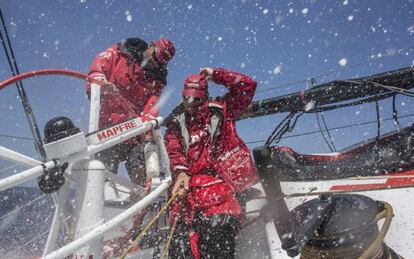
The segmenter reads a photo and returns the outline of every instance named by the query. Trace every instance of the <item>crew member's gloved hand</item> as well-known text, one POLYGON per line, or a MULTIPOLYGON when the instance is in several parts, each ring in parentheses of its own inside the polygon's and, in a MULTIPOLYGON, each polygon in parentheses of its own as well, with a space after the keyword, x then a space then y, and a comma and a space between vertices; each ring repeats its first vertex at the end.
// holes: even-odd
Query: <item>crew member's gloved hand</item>
POLYGON ((158 116, 154 116, 151 114, 141 113, 142 120, 145 122, 150 121, 153 119, 154 119, 158 116))
POLYGON ((119 90, 116 85, 110 82, 105 82, 106 83, 103 85, 102 89, 105 95, 107 93, 112 93, 119 94, 119 90))
POLYGON ((209 80, 212 78, 212 77, 214 70, 213 68, 207 67, 206 68, 202 68, 199 73, 200 75, 204 75, 208 81, 209 80))
POLYGON ((115 113, 111 113, 110 116, 110 120, 112 123, 113 124, 117 124, 123 122, 125 122, 126 121, 128 117, 126 115, 122 114, 115 113))
POLYGON ((154 95, 150 97, 143 109, 143 111, 141 114, 142 118, 143 116, 143 121, 149 121, 159 116, 159 107, 158 103, 159 97, 154 95))

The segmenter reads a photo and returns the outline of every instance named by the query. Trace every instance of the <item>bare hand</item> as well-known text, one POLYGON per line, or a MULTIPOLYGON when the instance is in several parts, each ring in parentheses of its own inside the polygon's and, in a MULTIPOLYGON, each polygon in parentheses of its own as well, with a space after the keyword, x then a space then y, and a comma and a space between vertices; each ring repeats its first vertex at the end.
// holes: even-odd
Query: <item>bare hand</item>
POLYGON ((212 68, 208 67, 204 68, 202 68, 199 73, 200 75, 204 75, 205 76, 207 80, 211 79, 212 76, 214 71, 212 68))
POLYGON ((175 181, 175 183, 173 187, 172 192, 174 194, 178 191, 180 195, 182 195, 189 190, 189 184, 190 176, 189 176, 184 172, 180 172, 175 181))

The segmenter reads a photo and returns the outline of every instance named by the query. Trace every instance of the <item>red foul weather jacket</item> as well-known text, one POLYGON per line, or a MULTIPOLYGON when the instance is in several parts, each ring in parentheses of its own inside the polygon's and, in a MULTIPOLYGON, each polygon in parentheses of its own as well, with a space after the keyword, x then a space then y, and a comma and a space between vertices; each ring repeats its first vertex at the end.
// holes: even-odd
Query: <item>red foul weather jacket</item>
POLYGON ((257 182, 257 178, 249 150, 236 132, 234 120, 240 116, 252 102, 256 87, 256 82, 248 76, 223 69, 214 69, 212 79, 215 83, 224 85, 229 90, 227 94, 214 100, 210 100, 203 104, 202 111, 198 112, 195 118, 191 118, 183 112, 173 115, 172 119, 167 120, 167 129, 165 140, 171 168, 175 176, 184 171, 191 177, 189 185, 190 189, 185 198, 184 207, 184 219, 191 224, 196 211, 206 216, 217 214, 230 214, 240 218, 242 212, 240 204, 234 193, 242 192, 257 182))
MULTIPOLYGON (((101 102, 99 124, 99 128, 109 127, 141 114, 148 103, 160 96, 162 90, 166 83, 167 70, 164 67, 156 71, 145 70, 141 65, 143 53, 148 45, 142 40, 136 39, 139 44, 135 44, 134 52, 129 52, 127 48, 123 48, 122 43, 116 44, 97 55, 90 68, 89 75, 98 80, 109 81, 116 85, 120 94, 124 99, 117 98, 115 94, 106 94, 101 97, 101 102), (123 100, 126 100, 128 104, 132 109, 128 110, 119 102, 127 103, 123 100), (130 54, 135 52, 135 55, 130 54)), ((87 92, 90 93, 90 84, 87 84, 87 92)))

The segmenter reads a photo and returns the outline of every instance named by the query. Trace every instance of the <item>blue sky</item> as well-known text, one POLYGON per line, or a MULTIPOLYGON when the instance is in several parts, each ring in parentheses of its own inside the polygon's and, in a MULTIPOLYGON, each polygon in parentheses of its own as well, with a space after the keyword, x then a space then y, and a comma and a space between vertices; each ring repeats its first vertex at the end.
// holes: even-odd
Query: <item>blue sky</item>
MULTIPOLYGON (((162 37, 168 37, 175 43, 177 52, 169 67, 168 85, 165 91, 171 95, 161 110, 161 115, 167 115, 180 100, 183 79, 190 73, 197 73, 202 66, 222 67, 241 72, 254 77, 258 84, 255 100, 267 98, 306 89, 304 82, 270 91, 261 92, 266 89, 332 72, 329 76, 317 77, 317 83, 362 76, 413 65, 414 33, 414 1, 383 1, 353 0, 337 1, 246 1, 151 1, 31 0, 5 0, 0 4, 5 18, 19 67, 21 72, 50 68, 65 68, 86 73, 95 55, 123 38, 136 37, 149 41, 162 37)), ((69 117, 82 129, 86 131, 89 111, 88 101, 85 97, 83 81, 55 76, 24 80, 24 85, 41 130, 49 119, 61 115, 69 117)), ((15 86, 10 86, 0 92, 0 135, 9 135, 31 137, 15 86)), ((354 108, 349 108, 324 114, 329 128, 371 120, 375 120, 374 103, 354 108)), ((265 139, 284 114, 238 122, 238 131, 246 142, 265 139)), ((376 124, 337 131, 331 134, 338 149, 376 135, 376 124)), ((280 145, 288 145, 301 152, 329 152, 320 134, 284 140, 280 145)), ((32 156, 35 152, 32 141, 0 137, 0 144, 32 156)), ((315 116, 311 114, 302 117, 293 133, 301 133, 318 129, 315 116)), ((404 115, 414 113, 413 101, 405 97, 397 97, 399 114, 404 115)), ((3 50, 0 50, 0 81, 11 75, 3 50)), ((380 102, 382 118, 389 118, 391 114, 391 101, 380 102)), ((224 88, 210 84, 211 95, 225 94, 224 88)), ((393 130, 392 122, 384 122, 382 132, 393 130)), ((412 124, 412 118, 400 120, 405 125, 412 124)))

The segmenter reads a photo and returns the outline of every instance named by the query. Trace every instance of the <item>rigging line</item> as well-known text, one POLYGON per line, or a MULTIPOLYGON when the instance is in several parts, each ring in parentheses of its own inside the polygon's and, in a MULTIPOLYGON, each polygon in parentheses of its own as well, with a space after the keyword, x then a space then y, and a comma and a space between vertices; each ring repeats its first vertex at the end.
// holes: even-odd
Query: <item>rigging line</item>
POLYGON ((414 93, 402 88, 397 87, 389 85, 385 85, 375 82, 371 81, 367 81, 367 82, 372 84, 372 85, 381 87, 391 91, 403 94, 405 94, 411 97, 414 97, 414 93))
POLYGON ((7 171, 18 166, 19 166, 19 164, 16 164, 12 165, 8 167, 4 168, 0 170, 0 173, 7 171))
MULTIPOLYGON (((36 149, 40 154, 44 161, 46 159, 46 155, 38 126, 34 116, 33 111, 26 94, 23 85, 24 84, 20 81, 16 83, 17 89, 19 93, 20 99, 24 109, 29 125, 31 131, 33 136, 36 149)), ((12 45, 11 44, 6 25, 1 8, 0 9, 0 18, 7 41, 8 44, 8 49, 6 47, 2 32, 0 31, 1 40, 7 57, 8 57, 8 61, 12 71, 13 76, 18 75, 19 71, 12 45), (8 50, 9 48, 11 57, 13 62, 10 61, 8 50)))
MULTIPOLYGON (((25 229, 27 229, 35 225, 38 222, 31 221, 27 221, 26 219, 26 224, 22 224, 13 228, 14 233, 20 233, 25 231, 25 229)), ((55 208, 53 205, 51 208, 55 208)), ((63 225, 63 222, 62 223, 63 225)))
MULTIPOLYGON (((17 249, 13 250, 5 255, 7 256, 5 257, 11 256, 11 255, 17 253, 15 252, 21 251, 22 248, 35 241, 43 236, 49 232, 49 231, 50 230, 46 231, 40 234, 27 242, 23 244, 19 244, 17 249)), ((12 258, 14 257, 10 257, 12 258)))
POLYGON ((305 113, 303 112, 302 112, 298 114, 295 119, 293 123, 289 128, 289 132, 291 132, 294 128, 295 127, 297 122, 299 118, 300 117, 305 113))
MULTIPOLYGON (((346 67, 345 68, 336 70, 312 77, 316 79, 340 72, 346 70, 360 66, 369 63, 373 61, 379 60, 383 58, 397 54, 400 54, 401 52, 414 49, 414 45, 409 47, 400 49, 394 52, 391 52, 376 58, 374 60, 370 60, 346 67)), ((273 87, 256 91, 257 94, 260 93, 266 92, 285 87, 307 82, 307 80, 298 80, 300 81, 288 82, 288 83, 273 87)))
POLYGON ((12 214, 28 206, 38 200, 46 196, 46 194, 43 194, 39 196, 25 204, 5 214, 0 217, 0 220, 6 217, 7 216, 12 214))
MULTIPOLYGON (((2 31, 0 29, 0 40, 2 43, 2 45, 5 51, 6 57, 8 61, 9 67, 11 70, 13 76, 15 76, 16 75, 14 69, 12 65, 11 58, 7 50, 7 45, 6 47, 5 42, 2 31)), ((0 17, 2 17, 1 12, 1 8, 0 11, 0 17)))
POLYGON ((410 97, 414 97, 414 93, 405 89, 404 89, 397 87, 385 85, 376 82, 370 81, 366 81, 376 86, 379 86, 394 92, 398 92, 399 93, 410 97))
POLYGON ((288 132, 292 132, 293 128, 294 129, 299 118, 300 117, 305 113, 303 112, 302 112, 297 115, 296 114, 297 113, 293 113, 293 115, 278 132, 274 135, 270 141, 271 142, 267 141, 267 146, 271 146, 269 145, 274 142, 279 143, 284 134, 285 134, 288 132), (291 119, 293 119, 294 117, 294 120, 292 124, 291 123, 291 119), (294 116, 296 115, 296 117, 294 116))
MULTIPOLYGON (((350 83, 354 83, 359 85, 363 85, 364 82, 367 83, 373 84, 374 86, 378 86, 386 89, 390 91, 399 93, 410 97, 414 97, 414 92, 412 92, 406 89, 394 86, 386 85, 373 81, 368 80, 363 82, 354 80, 339 80, 341 81, 350 83)), ((410 79, 414 78, 414 77, 410 77, 406 79, 410 79)))
POLYGON ((294 114, 292 111, 291 113, 286 116, 276 127, 270 135, 268 139, 266 141, 265 146, 270 145, 271 142, 273 142, 273 135, 275 135, 276 134, 278 129, 282 127, 282 123, 283 124, 287 121, 291 119, 294 114))
MULTIPOLYGON (((21 166, 21 164, 16 164, 18 163, 14 164, 8 167, 1 169, 0 168, 0 173, 2 173, 6 171, 16 167, 21 166)), ((36 156, 33 158, 38 159, 39 159, 39 156, 36 156)))
POLYGON ((319 78, 332 74, 343 71, 348 69, 353 68, 369 63, 373 61, 376 61, 396 54, 400 54, 401 52, 414 49, 414 46, 410 46, 410 47, 403 48, 398 50, 394 52, 390 52, 384 55, 379 56, 381 57, 377 57, 371 58, 374 60, 369 60, 352 65, 346 67, 342 69, 337 69, 339 70, 329 72, 315 76, 315 78, 319 78))
MULTIPOLYGON (((375 121, 371 121, 360 123, 359 123, 348 125, 341 126, 329 129, 330 131, 335 130, 349 128, 371 124, 376 123, 377 121, 376 119, 375 121)), ((312 132, 307 132, 283 137, 280 139, 285 139, 297 137, 302 136, 316 134, 321 132, 319 131, 310 131, 312 132)), ((262 142, 265 140, 261 139, 263 140, 258 140, 247 142, 244 143, 248 144, 253 144, 262 142)), ((414 114, 410 114, 406 115, 400 116, 397 118, 406 118, 414 116, 414 114)), ((382 122, 393 120, 393 118, 388 118, 381 121, 384 121, 382 122)))
POLYGON ((298 80, 300 81, 295 81, 284 84, 277 86, 269 88, 256 91, 256 95, 257 94, 270 91, 281 88, 284 88, 289 86, 296 85, 298 84, 307 82, 307 80, 298 80))
MULTIPOLYGON (((370 102, 375 101, 375 97, 376 96, 372 97, 373 96, 366 98, 358 100, 359 101, 344 103, 345 104, 329 105, 321 106, 308 111, 306 112, 309 113, 320 112, 324 111, 328 111, 336 109, 344 108, 352 106, 360 105, 361 104, 370 102)), ((395 94, 393 91, 392 93, 388 93, 382 94, 378 96, 378 99, 381 100, 394 96, 395 94)))
MULTIPOLYGON (((14 66, 14 72, 15 70, 16 74, 19 74, 19 70, 17 65, 14 53, 10 40, 4 18, 0 7, 0 18, 2 22, 4 32, 7 40, 7 44, 8 44, 11 56, 13 60, 13 63, 9 63, 11 64, 9 65, 13 64, 14 66)), ((15 74, 12 75, 15 76, 15 74)))
POLYGON ((394 126, 395 126, 398 132, 401 130, 401 125, 398 120, 398 112, 396 108, 396 95, 393 96, 392 106, 393 110, 392 114, 394 126))
MULTIPOLYGON (((0 37, 9 65, 10 68, 13 76, 15 76, 19 74, 19 70, 16 61, 10 40, 8 36, 8 33, 7 28, 5 24, 4 18, 0 7, 0 17, 6 40, 7 40, 7 46, 2 31, 0 31, 0 37)), ((21 81, 17 81, 19 82, 16 82, 17 89, 21 98, 26 93, 24 92, 23 85, 21 81)))
POLYGON ((317 122, 319 128, 322 136, 331 152, 336 152, 336 149, 333 142, 326 123, 324 119, 322 111, 321 113, 317 112, 316 114, 317 122), (324 125, 323 130, 320 121, 320 115, 321 117, 324 125), (328 136, 328 138, 326 137, 324 132, 326 132, 328 136), (329 138, 329 142, 328 140, 329 138))
POLYGON ((336 152, 337 151, 332 138, 330 134, 330 132, 327 126, 327 124, 324 117, 323 112, 320 112, 321 117, 324 127, 326 130, 327 135, 333 149, 333 152, 336 152))
POLYGON ((8 138, 19 139, 25 140, 29 140, 33 141, 33 138, 26 137, 20 136, 8 135, 0 134, 0 137, 8 138))
POLYGON ((290 120, 284 124, 277 133, 273 135, 273 136, 270 140, 266 141, 265 146, 268 147, 274 142, 278 143, 280 140, 281 136, 282 136, 287 132, 288 132, 290 121, 290 120))
MULTIPOLYGON (((289 132, 289 126, 292 118, 293 118, 295 114, 296 113, 292 112, 287 116, 286 116, 285 120, 280 123, 275 129, 269 137, 267 141, 265 142, 265 146, 267 146, 267 147, 277 139, 281 139, 279 138, 284 135, 288 130, 289 132)), ((279 142, 278 140, 277 142, 279 142)))
POLYGON ((380 136, 380 129, 381 125, 380 116, 380 112, 379 105, 378 96, 376 95, 375 105, 376 109, 377 126, 377 140, 379 140, 380 136))
MULTIPOLYGON (((46 231, 33 238, 34 239, 30 240, 24 244, 19 244, 19 248, 16 249, 11 251, 12 252, 7 253, 6 256, 9 255, 16 253, 16 252, 21 250, 21 248, 26 246, 34 241, 35 241, 46 234, 49 233, 50 230, 46 231)), ((64 219, 67 221, 70 217, 68 217, 64 219)))

